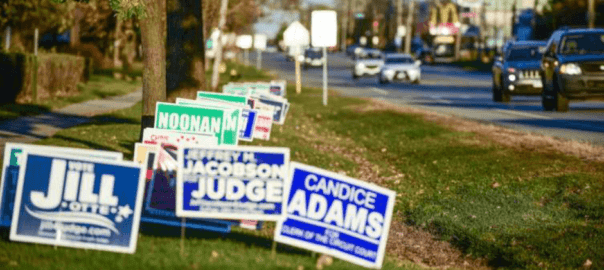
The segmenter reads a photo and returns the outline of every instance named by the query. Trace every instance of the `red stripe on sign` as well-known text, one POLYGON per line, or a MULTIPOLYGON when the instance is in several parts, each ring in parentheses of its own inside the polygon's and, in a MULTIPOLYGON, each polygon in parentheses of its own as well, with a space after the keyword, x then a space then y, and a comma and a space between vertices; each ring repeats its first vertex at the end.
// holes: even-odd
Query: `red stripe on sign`
POLYGON ((256 130, 264 132, 268 132, 270 130, 268 128, 262 127, 256 127, 256 130))
POLYGON ((148 169, 146 173, 146 178, 147 180, 151 180, 151 179, 153 175, 153 171, 152 169, 148 169))

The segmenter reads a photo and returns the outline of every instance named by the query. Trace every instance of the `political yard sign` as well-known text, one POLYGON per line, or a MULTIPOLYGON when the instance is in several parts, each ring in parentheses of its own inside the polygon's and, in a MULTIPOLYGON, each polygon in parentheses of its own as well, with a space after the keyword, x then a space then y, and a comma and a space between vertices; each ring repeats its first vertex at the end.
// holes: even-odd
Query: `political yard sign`
POLYGON ((155 128, 171 130, 188 133, 213 134, 218 138, 218 143, 226 145, 237 145, 239 134, 239 121, 241 113, 241 109, 231 108, 203 108, 198 106, 194 106, 157 102, 156 109, 156 115, 155 128))
POLYGON ((284 204, 285 183, 289 170, 289 164, 290 152, 288 148, 252 147, 236 147, 230 146, 216 147, 184 146, 179 149, 178 157, 177 194, 177 216, 185 217, 242 219, 276 221, 281 217, 284 204))
POLYGON ((211 92, 202 91, 198 91, 197 94, 197 98, 199 99, 204 98, 215 99, 229 102, 238 103, 243 105, 247 105, 248 101, 247 102, 247 97, 244 96, 227 94, 211 92))
POLYGON ((73 155, 92 158, 99 158, 109 160, 122 160, 123 154, 119 152, 80 149, 74 148, 46 146, 41 146, 17 143, 6 143, 5 147, 2 171, 2 176, 0 182, 0 227, 10 227, 12 218, 16 192, 17 182, 19 178, 19 173, 20 167, 23 162, 23 151, 26 150, 30 151, 34 150, 73 155))
POLYGON ((143 195, 144 175, 140 165, 132 162, 110 161, 67 155, 49 154, 33 151, 24 151, 24 164, 20 170, 13 217, 9 240, 53 245, 128 253, 134 253, 136 248, 143 195))
POLYGON ((275 241, 327 254, 370 268, 381 268, 385 251, 395 198, 395 192, 371 184, 300 163, 292 162, 290 166, 291 185, 287 193, 287 208, 283 219, 277 222, 275 233, 275 241))

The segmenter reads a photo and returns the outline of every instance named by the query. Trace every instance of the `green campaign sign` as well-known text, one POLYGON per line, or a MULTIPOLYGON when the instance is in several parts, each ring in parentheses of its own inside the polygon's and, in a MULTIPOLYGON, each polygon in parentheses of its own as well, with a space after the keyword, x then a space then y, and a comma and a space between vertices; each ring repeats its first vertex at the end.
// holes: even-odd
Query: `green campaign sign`
POLYGON ((248 88, 245 86, 228 85, 224 85, 226 86, 223 86, 223 93, 227 94, 238 95, 243 96, 248 95, 248 88))
POLYGON ((218 145, 237 145, 239 132, 239 120, 241 113, 241 109, 219 108, 204 108, 197 106, 192 106, 177 104, 158 102, 156 104, 156 113, 155 128, 183 132, 201 134, 214 134, 218 139, 218 145))
POLYGON ((238 103, 245 105, 247 105, 247 97, 239 95, 227 94, 211 92, 199 91, 197 93, 197 98, 205 98, 216 99, 229 102, 238 103))

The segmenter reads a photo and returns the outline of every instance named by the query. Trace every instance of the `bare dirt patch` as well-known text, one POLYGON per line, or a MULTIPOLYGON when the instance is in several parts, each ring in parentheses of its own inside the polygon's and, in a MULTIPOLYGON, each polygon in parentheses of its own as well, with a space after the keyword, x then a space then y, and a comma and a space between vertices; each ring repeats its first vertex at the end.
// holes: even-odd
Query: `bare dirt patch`
MULTIPOLYGON (((377 111, 390 110, 403 113, 409 113, 422 115, 425 120, 436 123, 453 130, 463 132, 470 132, 480 135, 478 140, 484 142, 490 140, 494 142, 514 149, 532 151, 543 153, 562 153, 580 158, 584 160, 591 161, 604 162, 604 148, 587 143, 555 138, 539 134, 522 132, 491 124, 485 124, 452 116, 444 115, 420 109, 399 106, 388 103, 384 101, 370 100, 370 104, 365 104, 360 107, 352 108, 358 111, 377 111)), ((477 143, 477 141, 470 141, 467 143, 477 143)))

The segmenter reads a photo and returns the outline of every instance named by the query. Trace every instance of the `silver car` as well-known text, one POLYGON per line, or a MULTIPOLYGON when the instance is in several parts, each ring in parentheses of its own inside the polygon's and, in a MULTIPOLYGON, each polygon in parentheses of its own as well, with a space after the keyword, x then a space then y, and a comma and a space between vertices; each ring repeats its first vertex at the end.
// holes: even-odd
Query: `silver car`
POLYGON ((352 76, 355 80, 363 76, 371 76, 376 75, 380 72, 383 62, 382 56, 380 51, 376 50, 362 56, 358 56, 355 61, 354 67, 352 71, 352 76))
POLYGON ((379 78, 379 82, 383 84, 395 81, 407 81, 411 82, 415 84, 419 84, 421 77, 421 61, 413 59, 410 55, 406 54, 386 54, 384 57, 384 63, 380 71, 379 78))

